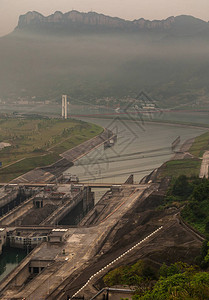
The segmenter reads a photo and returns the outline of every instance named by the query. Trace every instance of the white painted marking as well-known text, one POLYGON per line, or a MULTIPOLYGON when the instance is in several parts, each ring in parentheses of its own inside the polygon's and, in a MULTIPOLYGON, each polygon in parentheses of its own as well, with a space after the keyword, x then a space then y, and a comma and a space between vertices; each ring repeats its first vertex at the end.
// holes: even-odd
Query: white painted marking
POLYGON ((110 266, 115 262, 126 255, 127 254, 131 251, 136 247, 142 243, 150 237, 156 233, 164 227, 162 226, 160 227, 156 230, 150 234, 142 240, 136 244, 128 250, 114 260, 110 263, 101 269, 96 273, 91 276, 84 286, 73 295, 72 298, 74 297, 82 291, 88 284, 92 278, 93 278, 102 271, 109 267, 110 266))

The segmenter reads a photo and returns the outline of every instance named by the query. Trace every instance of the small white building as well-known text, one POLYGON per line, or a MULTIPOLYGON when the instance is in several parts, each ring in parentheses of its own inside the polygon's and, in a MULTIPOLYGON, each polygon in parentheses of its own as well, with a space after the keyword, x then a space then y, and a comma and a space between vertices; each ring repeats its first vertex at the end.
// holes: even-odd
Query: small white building
POLYGON ((51 233, 48 236, 48 241, 51 243, 57 243, 64 242, 66 239, 68 235, 68 229, 53 229, 51 233))

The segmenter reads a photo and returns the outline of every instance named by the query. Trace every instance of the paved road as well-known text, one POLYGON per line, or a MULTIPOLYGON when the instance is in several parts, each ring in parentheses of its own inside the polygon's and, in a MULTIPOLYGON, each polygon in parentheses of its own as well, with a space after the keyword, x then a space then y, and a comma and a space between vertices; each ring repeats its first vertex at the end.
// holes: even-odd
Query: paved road
POLYGON ((200 171, 199 177, 202 178, 208 178, 208 174, 209 162, 209 151, 206 151, 203 156, 203 158, 200 171))

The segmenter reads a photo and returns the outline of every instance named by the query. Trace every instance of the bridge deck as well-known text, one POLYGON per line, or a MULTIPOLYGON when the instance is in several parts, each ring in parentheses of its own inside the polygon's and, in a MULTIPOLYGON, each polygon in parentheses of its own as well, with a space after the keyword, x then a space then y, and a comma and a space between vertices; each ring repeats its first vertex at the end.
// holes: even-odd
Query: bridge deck
MULTIPOLYGON (((114 184, 110 183, 94 183, 78 182, 80 183, 76 183, 76 185, 80 185, 87 186, 93 188, 110 188, 115 186, 130 187, 144 187, 149 185, 138 184, 134 184, 118 183, 114 184)), ((12 183, 0 183, 1 188, 2 187, 7 186, 16 187, 20 186, 31 187, 43 187, 47 186, 48 187, 58 186, 63 186, 68 184, 70 185, 71 183, 60 184, 54 183, 45 183, 39 182, 41 183, 20 183, 16 184, 12 183)))

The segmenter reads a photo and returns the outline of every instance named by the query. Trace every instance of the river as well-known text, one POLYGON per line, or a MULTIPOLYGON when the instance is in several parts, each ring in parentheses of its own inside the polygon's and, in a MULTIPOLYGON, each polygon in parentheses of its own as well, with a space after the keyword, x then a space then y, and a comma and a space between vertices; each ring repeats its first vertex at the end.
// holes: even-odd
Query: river
POLYGON ((208 129, 178 125, 164 124, 143 122, 143 120, 133 121, 125 121, 117 117, 115 119, 89 118, 81 118, 85 121, 95 123, 106 128, 108 128, 118 135, 117 143, 112 147, 105 149, 101 146, 75 162, 75 166, 67 170, 72 174, 76 174, 79 178, 81 182, 92 182, 121 183, 125 181, 130 174, 134 174, 135 181, 139 181, 153 170, 172 157, 173 153, 171 149, 171 144, 179 135, 181 138, 181 144, 186 140, 204 133, 208 129))

